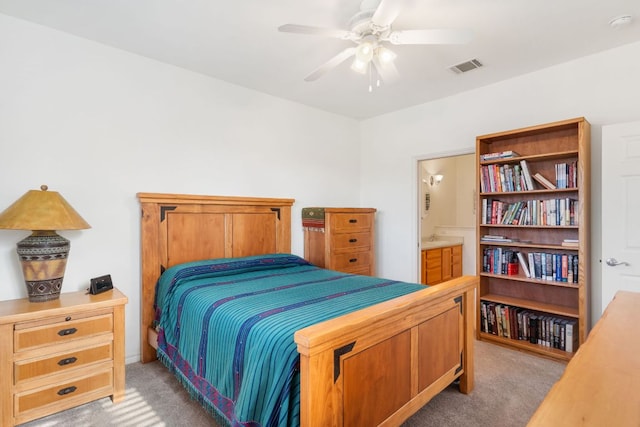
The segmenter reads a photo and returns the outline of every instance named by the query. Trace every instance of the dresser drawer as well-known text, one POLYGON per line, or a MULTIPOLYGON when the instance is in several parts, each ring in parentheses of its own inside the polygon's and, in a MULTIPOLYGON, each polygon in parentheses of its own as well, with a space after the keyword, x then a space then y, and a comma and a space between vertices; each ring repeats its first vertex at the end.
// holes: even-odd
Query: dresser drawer
POLYGON ((111 313, 107 313, 102 315, 78 319, 47 324, 40 326, 21 328, 26 325, 17 325, 14 334, 14 347, 16 352, 22 351, 43 346, 49 346, 113 331, 113 317, 111 313))
POLYGON ((350 251, 356 248, 369 248, 371 245, 371 235, 368 231, 363 233, 355 233, 333 234, 331 237, 331 247, 334 252, 346 251, 350 251))
POLYGON ((15 396, 15 413, 18 418, 21 413, 55 403, 62 405, 68 400, 81 400, 83 396, 103 389, 109 394, 113 386, 113 378, 112 369, 95 373, 92 375, 74 379, 62 381, 56 384, 19 394, 15 396))
POLYGON ((31 359, 24 361, 19 361, 15 363, 14 378, 16 386, 23 381, 30 380, 49 375, 67 371, 85 366, 93 363, 112 360, 113 356, 112 341, 102 344, 69 352, 61 353, 38 359, 31 359))
POLYGON ((336 232, 350 232, 362 230, 362 231, 366 231, 370 230, 372 226, 373 216, 365 213, 337 213, 331 215, 331 231, 336 232))
POLYGON ((371 257, 370 252, 366 251, 364 252, 353 252, 342 254, 336 254, 332 256, 332 269, 348 272, 353 272, 356 270, 361 270, 370 266, 371 264, 371 257))
POLYGON ((325 217, 324 228, 318 229, 308 226, 304 227, 304 251, 306 260, 320 267, 343 272, 371 276, 375 274, 375 209, 369 208, 309 208, 313 209, 323 209, 325 217))

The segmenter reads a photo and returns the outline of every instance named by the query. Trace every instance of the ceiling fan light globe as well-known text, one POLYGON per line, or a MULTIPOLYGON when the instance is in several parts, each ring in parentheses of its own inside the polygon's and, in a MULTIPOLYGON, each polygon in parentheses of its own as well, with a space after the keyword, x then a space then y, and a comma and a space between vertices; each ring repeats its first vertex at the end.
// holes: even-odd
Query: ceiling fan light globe
POLYGON ((364 61, 360 60, 356 55, 356 57, 352 63, 351 68, 352 70, 361 74, 365 74, 367 70, 368 62, 369 61, 364 61))
POLYGON ((361 61, 367 63, 372 59, 374 51, 371 42, 361 42, 356 49, 356 58, 361 61))
POLYGON ((386 64, 392 62, 396 59, 397 55, 392 51, 391 50, 384 47, 380 47, 379 49, 378 47, 377 55, 381 63, 386 64))

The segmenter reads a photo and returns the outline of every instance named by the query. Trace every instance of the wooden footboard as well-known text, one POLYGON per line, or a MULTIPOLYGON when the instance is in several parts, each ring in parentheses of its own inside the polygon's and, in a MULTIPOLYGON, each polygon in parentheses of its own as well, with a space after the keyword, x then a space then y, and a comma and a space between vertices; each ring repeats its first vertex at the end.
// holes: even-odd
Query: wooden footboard
POLYGON ((469 393, 473 388, 474 298, 478 280, 476 276, 466 276, 297 331, 295 338, 301 357, 301 426, 397 426, 455 380, 460 377, 460 392, 469 393))

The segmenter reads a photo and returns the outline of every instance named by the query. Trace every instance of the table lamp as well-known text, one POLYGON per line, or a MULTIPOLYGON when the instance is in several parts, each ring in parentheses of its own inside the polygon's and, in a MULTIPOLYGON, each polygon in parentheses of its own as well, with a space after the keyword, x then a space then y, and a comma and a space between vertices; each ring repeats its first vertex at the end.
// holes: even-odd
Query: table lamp
POLYGON ((61 288, 70 246, 69 241, 57 234, 55 230, 68 230, 87 229, 91 227, 68 203, 58 192, 48 190, 48 186, 42 185, 40 190, 30 190, 0 214, 0 229, 33 230, 31 235, 17 243, 17 252, 19 256, 30 302, 43 302, 59 298, 61 288))

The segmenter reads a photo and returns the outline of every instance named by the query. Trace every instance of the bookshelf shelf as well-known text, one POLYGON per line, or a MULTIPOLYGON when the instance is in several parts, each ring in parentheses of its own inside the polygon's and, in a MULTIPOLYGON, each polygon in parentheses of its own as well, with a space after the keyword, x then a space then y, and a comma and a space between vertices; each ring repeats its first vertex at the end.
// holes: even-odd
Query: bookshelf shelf
POLYGON ((552 190, 546 189, 541 189, 522 191, 513 191, 491 192, 481 192, 479 196, 511 196, 515 194, 519 197, 530 195, 550 194, 567 193, 575 193, 579 190, 576 188, 564 188, 562 189, 556 189, 552 190))
POLYGON ((536 243, 512 242, 488 241, 481 241, 479 245, 486 246, 500 246, 505 247, 520 248, 524 249, 528 248, 535 249, 545 249, 563 251, 567 251, 572 252, 579 251, 579 247, 556 245, 552 244, 536 243))
POLYGON ((522 274, 514 275, 484 273, 484 272, 479 275, 481 276, 490 277, 490 278, 500 280, 510 280, 536 284, 536 285, 549 286, 556 286, 577 289, 577 283, 572 283, 549 280, 535 279, 529 278, 522 274))
POLYGON ((555 152, 551 152, 542 154, 534 155, 512 157, 508 157, 491 160, 481 160, 479 163, 482 165, 486 165, 498 163, 510 163, 515 161, 526 160, 530 160, 534 161, 541 160, 547 160, 562 159, 572 157, 577 157, 579 153, 577 150, 567 150, 569 151, 555 152))
POLYGON ((492 342, 505 346, 522 350, 532 353, 536 353, 548 357, 550 356, 555 359, 566 361, 570 360, 574 353, 570 353, 552 348, 546 347, 539 344, 534 344, 521 340, 516 340, 500 337, 488 333, 480 332, 480 340, 492 342))
POLYGON ((488 294, 481 296, 481 300, 493 302, 506 305, 558 315, 573 318, 579 318, 579 313, 577 309, 570 307, 554 304, 535 302, 527 299, 521 298, 510 297, 502 295, 491 294, 488 294))
POLYGON ((589 239, 590 125, 583 117, 476 137, 477 199, 477 273, 480 278, 477 318, 478 339, 485 340, 561 360, 569 360, 588 334, 589 296, 589 239), (508 318, 507 322, 528 322, 529 316, 544 318, 552 330, 556 324, 575 323, 576 343, 572 351, 541 345, 507 337, 504 328, 501 337, 495 329, 487 331, 482 309, 488 304, 494 307, 528 313, 525 320, 508 318), (518 264, 517 274, 505 274, 514 271, 508 264, 518 264), (534 174, 540 174, 546 181, 531 179, 534 174), (530 273, 528 278, 525 269, 530 273))
POLYGON ((482 224, 483 227, 506 228, 531 228, 554 229, 574 229, 578 230, 579 226, 562 226, 540 225, 524 225, 502 224, 482 224))

